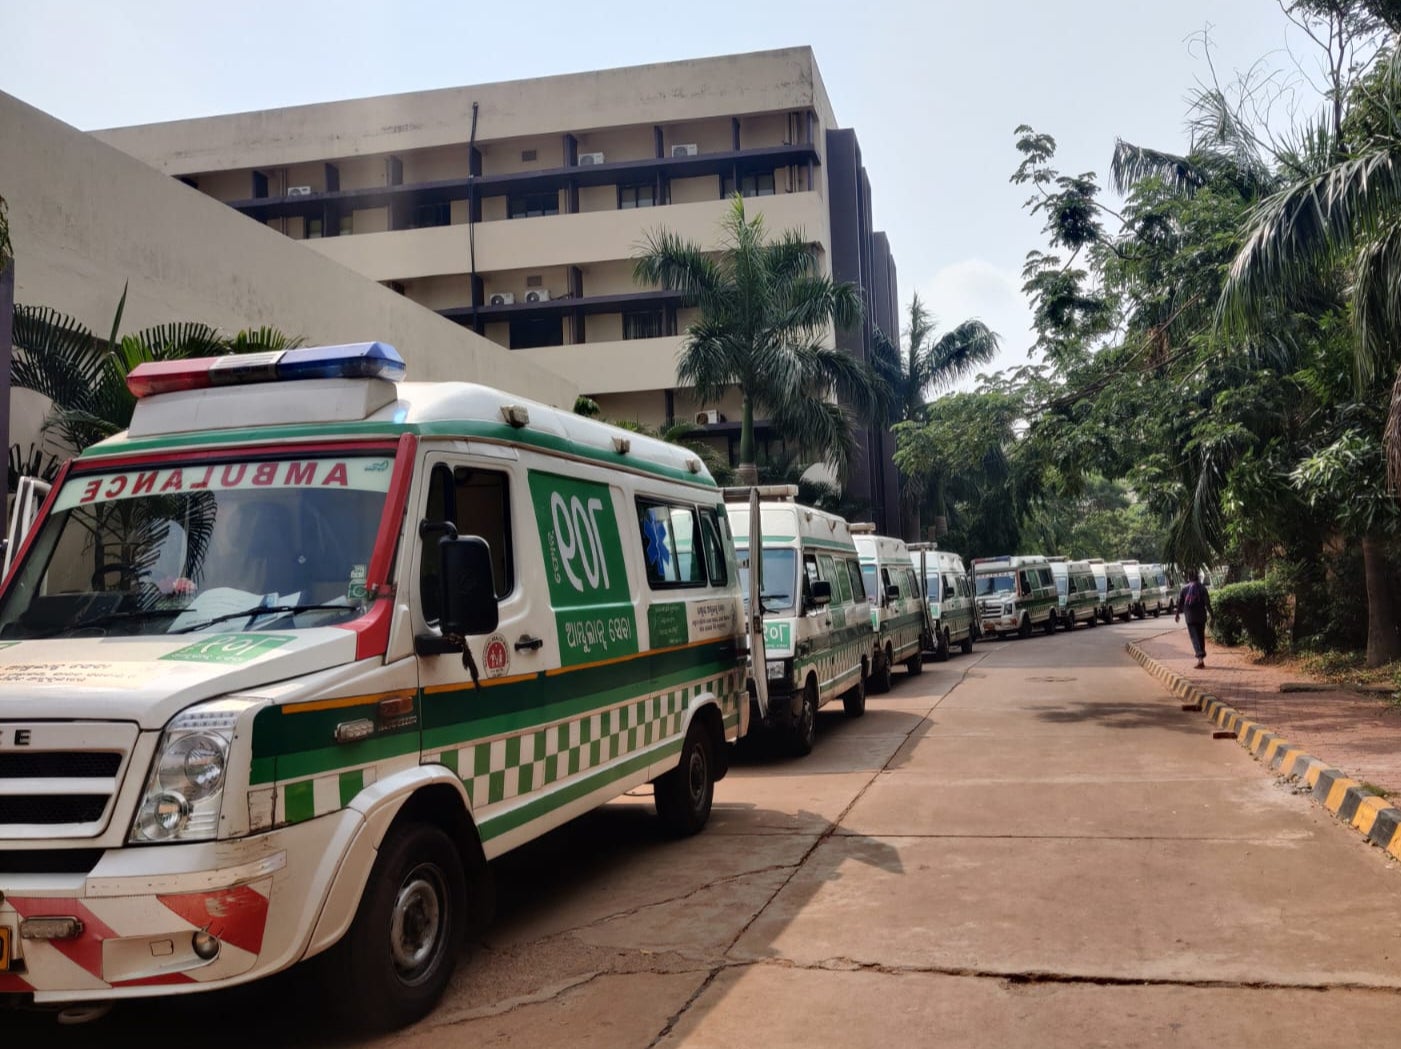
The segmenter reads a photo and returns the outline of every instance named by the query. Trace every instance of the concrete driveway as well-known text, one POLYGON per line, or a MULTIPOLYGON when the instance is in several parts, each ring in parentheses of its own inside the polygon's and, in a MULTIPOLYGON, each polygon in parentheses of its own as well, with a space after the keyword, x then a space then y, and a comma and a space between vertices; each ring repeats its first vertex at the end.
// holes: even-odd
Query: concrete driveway
POLYGON ((1233 742, 1213 740, 1206 720, 1188 712, 1125 655, 1124 642, 1166 630, 1168 621, 1149 621, 984 644, 872 698, 861 720, 824 709, 816 751, 802 760, 747 753, 719 788, 711 825, 700 836, 676 843, 658 835, 648 797, 625 798, 497 862, 500 916, 433 1016, 413 1028, 379 1040, 330 1038, 289 979, 216 997, 124 1008, 98 1025, 61 1032, 25 1022, 21 1032, 55 1044, 96 1045, 164 1030, 199 1031, 201 1046, 290 1045, 665 1047, 961 1046, 984 1047, 1271 1046, 1279 1042, 1388 1045, 1401 1038, 1401 924, 1394 919, 1401 879, 1390 860, 1276 781, 1233 742))

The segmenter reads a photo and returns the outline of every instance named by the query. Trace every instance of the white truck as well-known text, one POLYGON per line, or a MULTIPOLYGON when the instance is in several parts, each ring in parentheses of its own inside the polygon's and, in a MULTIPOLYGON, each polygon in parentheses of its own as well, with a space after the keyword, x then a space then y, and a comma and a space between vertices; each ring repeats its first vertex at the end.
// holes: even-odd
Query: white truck
POLYGON ((684 449, 473 384, 401 382, 405 365, 391 347, 378 343, 137 366, 129 378, 138 402, 130 429, 66 464, 0 591, 0 997, 52 1008, 229 987, 314 959, 333 988, 337 1012, 364 1026, 393 1027, 425 1014, 447 985, 467 929, 490 915, 490 859, 649 781, 660 817, 677 834, 704 826, 728 747, 747 728, 746 645, 737 567, 723 499, 699 460, 684 449))

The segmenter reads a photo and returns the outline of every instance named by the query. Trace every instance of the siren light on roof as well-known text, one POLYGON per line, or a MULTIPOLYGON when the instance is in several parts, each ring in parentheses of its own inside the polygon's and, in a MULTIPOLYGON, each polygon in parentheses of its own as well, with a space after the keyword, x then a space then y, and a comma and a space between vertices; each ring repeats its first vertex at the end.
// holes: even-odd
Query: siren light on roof
POLYGON ((394 347, 381 342, 302 348, 278 351, 141 363, 128 374, 127 386, 137 399, 164 393, 237 385, 327 378, 380 379, 393 382, 403 378, 406 371, 405 363, 394 347))

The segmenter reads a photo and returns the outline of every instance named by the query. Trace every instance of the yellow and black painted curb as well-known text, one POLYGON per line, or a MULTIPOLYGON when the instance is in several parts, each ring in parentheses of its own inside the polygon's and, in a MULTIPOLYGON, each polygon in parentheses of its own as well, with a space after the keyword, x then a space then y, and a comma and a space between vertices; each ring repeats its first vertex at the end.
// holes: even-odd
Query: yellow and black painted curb
POLYGON ((1258 759, 1283 777, 1304 786, 1323 807, 1395 858, 1401 859, 1401 811, 1338 769, 1306 753, 1242 714, 1146 654, 1137 644, 1130 642, 1126 646, 1130 655, 1174 694, 1204 713, 1213 723, 1234 734, 1237 741, 1258 759))

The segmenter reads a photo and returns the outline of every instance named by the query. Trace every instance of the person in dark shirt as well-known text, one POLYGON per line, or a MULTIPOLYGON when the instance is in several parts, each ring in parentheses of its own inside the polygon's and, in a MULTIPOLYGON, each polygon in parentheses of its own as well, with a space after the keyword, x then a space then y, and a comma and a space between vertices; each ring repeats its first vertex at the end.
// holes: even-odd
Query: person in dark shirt
POLYGON ((1185 616, 1188 633, 1197 659, 1195 668, 1203 668, 1205 657, 1205 627, 1211 612, 1210 598, 1207 586, 1198 579, 1192 579, 1181 589, 1177 604, 1177 612, 1174 618, 1175 623, 1185 616))

